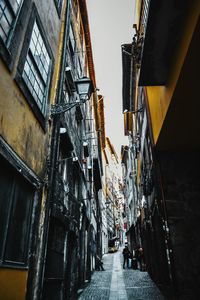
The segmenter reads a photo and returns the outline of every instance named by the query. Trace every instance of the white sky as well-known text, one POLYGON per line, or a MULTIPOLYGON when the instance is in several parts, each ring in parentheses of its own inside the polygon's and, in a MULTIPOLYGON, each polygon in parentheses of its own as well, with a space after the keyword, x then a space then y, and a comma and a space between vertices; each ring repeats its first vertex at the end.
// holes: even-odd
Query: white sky
POLYGON ((104 95, 106 136, 110 138, 111 142, 114 146, 116 151, 120 159, 121 144, 128 144, 128 140, 124 135, 124 130, 122 108, 122 67, 121 44, 127 43, 131 43, 134 32, 132 26, 134 22, 134 0, 87 0, 88 13, 92 45, 94 63, 97 86, 100 90, 99 93, 104 95))

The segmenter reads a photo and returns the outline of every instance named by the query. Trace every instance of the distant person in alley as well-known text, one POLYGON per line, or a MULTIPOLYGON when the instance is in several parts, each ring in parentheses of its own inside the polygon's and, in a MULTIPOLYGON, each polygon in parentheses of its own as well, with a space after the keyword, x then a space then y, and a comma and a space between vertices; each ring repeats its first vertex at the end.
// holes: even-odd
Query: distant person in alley
POLYGON ((96 267, 97 271, 101 271, 99 270, 104 271, 106 270, 103 268, 103 263, 99 256, 97 254, 96 256, 96 267))
POLYGON ((125 245, 125 246, 122 253, 124 258, 123 267, 124 269, 125 267, 125 263, 127 266, 128 269, 128 260, 130 256, 130 254, 131 254, 129 250, 128 245, 125 245))

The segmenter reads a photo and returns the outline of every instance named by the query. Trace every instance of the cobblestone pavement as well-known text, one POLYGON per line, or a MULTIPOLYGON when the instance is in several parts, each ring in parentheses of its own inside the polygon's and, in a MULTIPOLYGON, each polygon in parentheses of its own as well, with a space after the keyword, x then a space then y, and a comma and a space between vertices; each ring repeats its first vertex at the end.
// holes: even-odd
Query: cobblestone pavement
POLYGON ((93 273, 91 281, 88 285, 84 290, 78 300, 163 300, 165 299, 158 288, 150 278, 147 272, 142 272, 138 270, 126 269, 122 269, 122 255, 120 249, 117 253, 104 255, 103 259, 105 271, 96 271, 93 273))

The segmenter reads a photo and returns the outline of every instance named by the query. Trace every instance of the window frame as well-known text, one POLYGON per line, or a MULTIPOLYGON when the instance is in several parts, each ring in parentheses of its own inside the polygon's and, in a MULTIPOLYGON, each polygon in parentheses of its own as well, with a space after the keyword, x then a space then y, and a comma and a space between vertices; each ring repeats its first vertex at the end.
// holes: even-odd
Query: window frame
MULTIPOLYGON (((0 260, 0 268, 3 267, 16 268, 27 269, 29 262, 29 255, 33 250, 33 232, 35 226, 34 222, 35 222, 33 217, 36 213, 35 209, 38 204, 38 194, 42 183, 40 179, 21 159, 0 135, 0 159, 3 165, 4 163, 7 168, 12 171, 11 177, 15 176, 20 177, 23 182, 26 182, 27 186, 32 190, 31 209, 29 224, 29 230, 27 231, 28 239, 25 248, 26 258, 24 263, 14 262, 16 261, 9 262, 5 262, 2 260, 0 260)), ((0 253, 2 258, 3 253, 0 253)))
MULTIPOLYGON (((12 71, 14 64, 15 59, 17 55, 17 53, 23 32, 23 26, 20 25, 26 23, 26 20, 28 16, 27 12, 29 9, 30 5, 30 1, 28 0, 22 0, 22 2, 19 9, 17 14, 12 24, 12 30, 11 28, 6 42, 5 43, 1 37, 0 38, 0 55, 7 67, 8 67, 9 71, 12 71)), ((4 1, 8 2, 8 0, 4 1)))
MULTIPOLYGON (((15 80, 19 87, 22 91, 24 95, 32 110, 44 131, 46 132, 48 112, 49 97, 54 65, 54 59, 50 45, 46 37, 45 32, 36 7, 34 3, 33 4, 32 9, 30 17, 25 36, 19 60, 15 77, 15 80), (50 63, 48 76, 47 83, 45 87, 45 93, 46 95, 44 100, 46 103, 46 108, 44 112, 40 109, 29 88, 23 77, 23 73, 25 64, 30 51, 30 45, 33 29, 35 23, 36 21, 41 36, 46 49, 50 59, 50 63)), ((35 68, 39 69, 38 66, 35 68)))
MULTIPOLYGON (((28 255, 29 251, 31 226, 32 222, 31 217, 33 212, 34 194, 34 189, 28 183, 21 175, 19 179, 13 169, 12 174, 11 189, 7 199, 8 203, 8 207, 6 217, 6 226, 3 231, 3 239, 1 255, 0 259, 1 261, 1 266, 12 266, 16 265, 18 266, 27 267, 28 263, 28 255), (26 230, 23 241, 22 237, 19 241, 19 244, 17 248, 13 254, 11 250, 14 244, 12 231, 13 231, 12 219, 12 215, 19 218, 19 213, 14 206, 18 205, 20 200, 19 196, 24 190, 24 186, 28 193, 26 194, 28 203, 23 202, 23 206, 25 204, 27 209, 22 217, 25 222, 25 226, 26 230), (19 249, 19 245, 20 246, 24 247, 21 249, 19 249), (16 259, 15 254, 17 257, 16 259)), ((17 236, 21 233, 20 227, 16 225, 17 231, 17 236)))

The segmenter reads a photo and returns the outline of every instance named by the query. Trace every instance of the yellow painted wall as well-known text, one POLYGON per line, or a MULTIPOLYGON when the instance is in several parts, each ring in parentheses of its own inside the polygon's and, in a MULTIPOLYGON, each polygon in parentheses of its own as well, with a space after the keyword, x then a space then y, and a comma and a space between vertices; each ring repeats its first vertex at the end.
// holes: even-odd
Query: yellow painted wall
POLYGON ((147 87, 147 93, 150 111, 154 141, 156 145, 167 111, 170 103, 177 83, 178 81, 185 58, 191 41, 193 33, 197 23, 199 15, 199 7, 200 1, 197 7, 197 5, 192 8, 190 15, 184 31, 184 35, 182 41, 179 46, 178 51, 175 57, 173 67, 170 74, 169 79, 167 86, 155 86, 147 87))
MULTIPOLYGON (((0 58, 0 134, 13 149, 24 161, 28 166, 34 170, 39 176, 43 169, 46 160, 48 143, 50 132, 45 133, 41 127, 20 89, 18 87, 14 80, 14 74, 9 73, 7 68, 0 58)), ((10 269, 0 268, 0 300, 25 300, 26 296, 26 288, 27 284, 28 270, 10 269)), ((59 36, 59 41, 55 58, 55 65, 51 87, 50 95, 51 103, 54 103, 56 94, 56 89, 58 84, 63 40, 65 21, 65 12, 67 1, 64 1, 62 16, 62 24, 59 36)), ((40 239, 43 226, 44 226, 45 201, 47 196, 45 191, 43 190, 41 205, 40 224, 40 239)))
POLYGON ((28 274, 26 270, 5 269, 4 269, 0 269, 0 299, 3 300, 21 300, 25 299, 26 289, 27 278, 27 274, 28 274))
POLYGON ((34 115, 29 106, 22 93, 17 86, 7 69, 4 65, 0 59, 0 128, 0 133, 6 141, 23 160, 38 174, 42 173, 44 159, 45 160, 47 148, 47 137, 44 132, 34 115))

